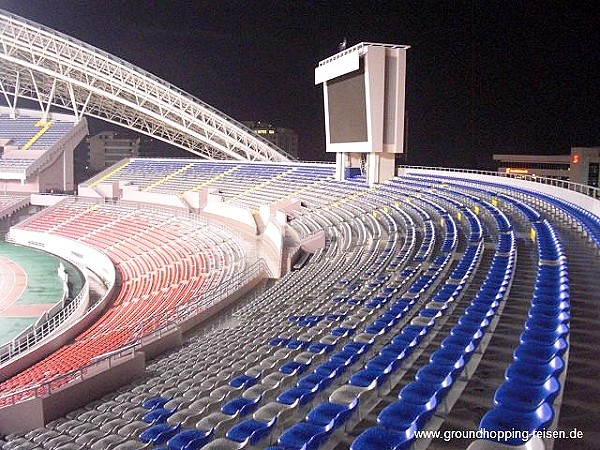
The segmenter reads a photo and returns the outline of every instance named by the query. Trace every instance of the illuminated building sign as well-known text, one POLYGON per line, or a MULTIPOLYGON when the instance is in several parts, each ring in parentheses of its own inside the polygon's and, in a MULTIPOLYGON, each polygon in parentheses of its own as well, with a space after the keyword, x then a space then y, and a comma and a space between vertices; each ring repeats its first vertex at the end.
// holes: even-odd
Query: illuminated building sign
POLYGON ((505 173, 510 174, 517 174, 521 175, 525 174, 529 174, 529 169, 523 168, 506 168, 505 171, 505 173))

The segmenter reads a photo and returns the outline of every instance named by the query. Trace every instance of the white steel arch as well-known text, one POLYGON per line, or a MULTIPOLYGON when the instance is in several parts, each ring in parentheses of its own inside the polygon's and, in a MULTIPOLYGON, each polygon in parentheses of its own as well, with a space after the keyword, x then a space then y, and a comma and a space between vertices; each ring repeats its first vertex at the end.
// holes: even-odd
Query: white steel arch
POLYGON ((153 75, 105 52, 53 30, 0 9, 0 92, 10 109, 16 114, 19 97, 37 101, 43 113, 47 115, 51 106, 70 109, 78 120, 84 115, 98 118, 166 141, 207 159, 221 159, 287 161, 292 158, 280 149, 221 112, 153 75))

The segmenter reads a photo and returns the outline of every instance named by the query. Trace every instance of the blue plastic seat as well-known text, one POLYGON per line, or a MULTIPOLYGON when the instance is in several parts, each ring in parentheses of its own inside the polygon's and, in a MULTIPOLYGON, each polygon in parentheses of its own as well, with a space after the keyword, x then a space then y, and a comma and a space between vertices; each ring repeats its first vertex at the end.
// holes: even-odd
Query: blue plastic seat
MULTIPOLYGON (((479 427, 488 431, 511 431, 518 430, 524 432, 530 437, 534 431, 544 429, 552 422, 554 415, 552 407, 546 403, 542 403, 539 407, 532 411, 522 412, 500 406, 496 406, 486 413, 481 420, 479 427)), ((523 441, 522 436, 517 436, 513 433, 507 433, 508 439, 501 442, 506 445, 523 445, 523 441)))
POLYGON ((165 404, 171 400, 172 399, 165 397, 159 396, 146 400, 142 405, 145 409, 149 409, 149 410, 157 408, 162 408, 165 404))
POLYGON ((318 405, 309 412, 306 417, 307 422, 323 427, 327 432, 338 427, 345 422, 348 417, 354 410, 359 402, 355 402, 350 405, 346 405, 330 402, 326 402, 318 405))
POLYGON ((495 314, 495 310, 497 307, 497 300, 493 300, 493 301, 489 303, 480 301, 472 302, 471 304, 465 311, 466 314, 478 313, 483 317, 487 318, 491 317, 495 314))
POLYGON ((353 450, 399 450, 407 448, 412 441, 412 437, 404 433, 386 429, 378 426, 369 428, 360 434, 352 443, 350 449, 353 450))
POLYGON ((522 332, 520 336, 520 343, 532 342, 543 345, 553 345, 558 339, 565 338, 568 333, 568 328, 562 325, 556 330, 551 330, 529 329, 522 332))
POLYGON ((279 372, 289 375, 298 375, 304 372, 308 366, 308 364, 303 363, 295 361, 288 361, 279 368, 279 372))
POLYGON ((452 328, 450 332, 450 336, 465 336, 472 340, 474 343, 478 343, 482 339, 484 335, 484 331, 480 328, 474 324, 462 325, 457 325, 452 328))
POLYGON ((536 283, 535 287, 534 285, 533 295, 542 295, 546 294, 555 295, 565 292, 565 293, 570 291, 569 283, 558 283, 544 284, 536 283))
POLYGON ((290 340, 291 339, 285 338, 276 337, 269 340, 268 344, 275 347, 278 346, 286 346, 290 340))
POLYGON ((567 348, 567 344, 564 339, 560 338, 552 344, 548 345, 532 342, 528 342, 522 343, 517 347, 513 353, 515 360, 541 364, 549 364, 555 356, 559 356, 563 354, 567 348))
POLYGON ((393 357, 397 359, 401 359, 405 358, 410 351, 407 351, 408 345, 405 343, 401 343, 396 341, 382 347, 379 353, 381 355, 393 357))
POLYGON ((490 322, 489 318, 477 316, 478 315, 473 315, 465 314, 459 318, 458 323, 460 325, 474 325, 481 329, 485 329, 489 326, 490 322))
POLYGON ((562 315, 558 315, 554 316, 538 316, 530 317, 526 320, 525 327, 526 330, 532 329, 537 330, 551 331, 553 332, 562 330, 564 326, 569 326, 565 323, 567 322, 562 315))
POLYGON ((494 396, 494 404, 498 406, 503 406, 515 410, 524 412, 528 411, 532 411, 540 407, 542 403, 546 402, 552 405, 560 390, 560 385, 555 377, 550 377, 547 381, 540 385, 524 385, 518 381, 506 381, 498 388, 494 396))
POLYGON ((391 325, 386 321, 376 321, 376 322, 366 327, 364 331, 366 333, 374 335, 382 335, 388 332, 392 325, 391 325))
POLYGON ((372 347, 372 343, 366 342, 358 342, 354 341, 344 345, 344 346, 342 350, 348 350, 360 355, 364 354, 367 351, 372 347))
POLYGON ((429 361, 433 363, 444 365, 453 365, 456 370, 460 370, 464 367, 469 354, 465 353, 466 352, 460 350, 456 350, 452 348, 441 348, 437 350, 430 356, 429 361))
POLYGON ((413 381, 402 388, 398 395, 398 399, 411 404, 422 405, 429 409, 435 409, 438 405, 444 393, 437 384, 422 382, 424 381, 413 381))
POLYGON ((291 339, 286 345, 286 347, 292 349, 302 349, 307 348, 310 344, 310 342, 301 340, 291 339))
POLYGON ((233 378, 228 382, 229 386, 238 388, 239 387, 244 388, 244 389, 256 384, 259 378, 259 375, 254 376, 243 374, 233 378))
POLYGON ((221 408, 222 413, 234 416, 238 415, 243 416, 252 412, 257 408, 259 403, 261 399, 261 396, 253 398, 237 397, 232 399, 224 404, 221 408))
POLYGON ((387 429, 400 432, 405 435, 406 443, 414 439, 416 431, 422 428, 427 421, 433 414, 435 410, 428 404, 415 404, 400 400, 390 404, 381 410, 377 418, 377 424, 387 429))
POLYGON ((301 422, 296 424, 284 431, 278 440, 278 444, 283 446, 287 449, 292 450, 315 450, 328 438, 328 431, 323 427, 311 423, 301 422))
POLYGON ((365 367, 366 369, 376 371, 382 373, 390 373, 394 371, 400 364, 402 360, 393 355, 379 355, 372 358, 366 363, 365 367))
POLYGON ((350 348, 333 353, 330 357, 330 361, 334 362, 338 362, 345 366, 349 366, 355 362, 360 358, 360 354, 356 352, 356 350, 350 348))
POLYGON ((347 366, 338 361, 330 361, 332 360, 324 362, 315 368, 314 373, 333 379, 343 373, 347 366))
POLYGON ((176 409, 168 409, 160 407, 151 410, 141 418, 144 422, 152 424, 163 423, 172 415, 173 415, 176 409))
POLYGON ((439 364, 429 363, 419 369, 415 375, 415 380, 437 385, 441 389, 448 389, 452 385, 456 371, 455 367, 452 364, 451 366, 439 364))
POLYGON ((350 377, 349 382, 350 385, 361 387, 370 387, 374 382, 376 386, 380 386, 388 377, 390 372, 383 372, 373 369, 366 369, 366 368, 356 372, 350 377))
POLYGON ((390 307, 390 311, 395 313, 398 314, 404 314, 409 311, 411 307, 410 303, 404 300, 398 300, 390 307))
POLYGON ((532 305, 529 310, 528 315, 529 317, 538 316, 542 316, 559 317, 565 322, 570 320, 569 307, 568 302, 564 301, 556 304, 541 302, 532 303, 532 305))
POLYGON ((171 426, 171 425, 164 423, 159 423, 152 426, 142 432, 139 436, 140 441, 147 443, 151 443, 154 445, 160 445, 164 444, 171 438, 178 433, 180 429, 180 425, 171 426))
POLYGON ((557 356, 552 359, 550 363, 544 364, 539 364, 522 361, 515 361, 507 367, 505 375, 506 380, 514 380, 518 382, 534 385, 540 385, 545 383, 550 378, 558 375, 564 367, 564 362, 561 357, 557 356))
POLYGON ((227 431, 226 436, 229 439, 241 443, 247 442, 251 445, 255 445, 270 433, 277 419, 274 419, 269 422, 264 422, 252 419, 247 419, 237 424, 227 431))
POLYGON ((419 343, 422 338, 422 335, 413 336, 409 333, 405 334, 401 334, 396 335, 391 341, 391 344, 404 346, 405 348, 409 348, 416 347, 419 343))
POLYGON ((337 337, 345 337, 349 336, 355 332, 355 330, 350 328, 342 327, 338 327, 331 330, 330 334, 337 337))
POLYGON ((319 354, 327 353, 331 351, 334 347, 334 345, 322 343, 314 343, 309 346, 307 350, 312 353, 319 354))
POLYGON ((289 405, 294 405, 297 401, 299 405, 303 405, 311 401, 315 397, 315 392, 310 389, 298 387, 293 387, 281 393, 277 398, 277 402, 289 405))
POLYGON ((195 430, 185 430, 176 434, 168 440, 167 445, 170 450, 196 450, 202 447, 212 439, 212 429, 208 432, 195 430))
POLYGON ((309 389, 315 392, 319 391, 327 387, 332 381, 332 379, 323 375, 320 375, 316 373, 311 373, 298 380, 297 385, 299 387, 309 389))
POLYGON ((531 304, 534 305, 542 304, 546 305, 561 306, 561 309, 569 309, 569 300, 570 296, 568 292, 564 291, 558 294, 537 293, 532 296, 531 304))
POLYGON ((428 331, 429 327, 422 325, 408 325, 404 327, 400 333, 400 335, 406 336, 419 337, 419 343, 421 339, 428 331))
POLYGON ((473 339, 472 335, 466 333, 464 334, 454 334, 447 337, 443 340, 441 344, 441 348, 445 350, 466 355, 470 355, 475 351, 477 343, 473 339))

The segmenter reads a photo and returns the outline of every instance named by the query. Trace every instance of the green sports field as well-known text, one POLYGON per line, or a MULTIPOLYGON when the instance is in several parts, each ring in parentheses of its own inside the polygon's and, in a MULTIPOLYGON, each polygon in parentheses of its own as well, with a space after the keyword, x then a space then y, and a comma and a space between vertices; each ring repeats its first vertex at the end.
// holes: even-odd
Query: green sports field
MULTIPOLYGON (((0 345, 7 343, 39 318, 41 314, 62 299, 62 284, 57 274, 60 259, 44 252, 26 247, 0 242, 0 283, 2 291, 0 295, 0 345), (9 288, 14 285, 18 287, 9 288)), ((72 292, 79 292, 83 283, 83 277, 76 268, 67 262, 63 261, 64 267, 69 275, 69 279, 72 284, 72 292)))

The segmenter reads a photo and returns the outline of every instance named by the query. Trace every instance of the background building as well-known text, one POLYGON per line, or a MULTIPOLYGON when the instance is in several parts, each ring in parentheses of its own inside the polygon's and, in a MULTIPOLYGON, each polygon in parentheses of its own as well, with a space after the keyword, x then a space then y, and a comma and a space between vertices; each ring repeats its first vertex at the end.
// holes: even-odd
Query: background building
POLYGON ((579 183, 591 186, 598 187, 600 186, 600 147, 593 147, 589 148, 583 147, 575 147, 571 149, 570 170, 570 180, 579 183))
POLYGON ((140 141, 140 137, 135 137, 114 131, 105 131, 92 136, 88 139, 89 147, 89 170, 94 172, 102 170, 114 164, 124 158, 135 157, 139 157, 140 141))
POLYGON ((493 159, 499 162, 498 172, 519 175, 532 175, 559 179, 596 187, 600 186, 600 147, 573 147, 570 154, 558 155, 548 155, 494 154, 493 159))
POLYGON ((242 123, 246 126, 262 137, 265 138, 292 156, 297 158, 299 153, 299 141, 298 134, 292 129, 274 126, 270 123, 259 121, 248 121, 242 123))
POLYGON ((498 172, 519 175, 534 175, 542 177, 553 178, 564 180, 569 180, 570 155, 566 154, 560 155, 533 155, 511 154, 494 154, 493 159, 499 162, 498 172))

